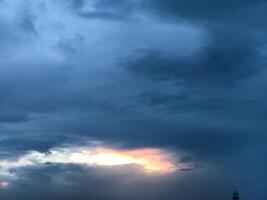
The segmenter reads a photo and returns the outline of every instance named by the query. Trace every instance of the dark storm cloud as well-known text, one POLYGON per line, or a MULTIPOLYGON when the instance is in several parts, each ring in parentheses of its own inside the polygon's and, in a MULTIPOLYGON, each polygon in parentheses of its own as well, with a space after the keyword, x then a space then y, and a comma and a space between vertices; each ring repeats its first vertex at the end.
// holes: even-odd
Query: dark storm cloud
POLYGON ((213 198, 226 199, 225 195, 235 187, 241 188, 246 200, 255 193, 261 198, 265 197, 262 180, 266 179, 266 163, 262 161, 266 157, 265 140, 267 99, 266 88, 266 40, 265 9, 267 4, 260 0, 228 1, 183 1, 161 0, 147 1, 107 0, 87 1, 83 0, 61 1, 28 1, 23 6, 17 1, 6 1, 4 7, 0 7, 3 18, 0 22, 0 118, 0 159, 9 157, 14 158, 30 150, 37 150, 43 152, 66 143, 80 145, 92 138, 126 149, 145 147, 158 147, 186 152, 181 162, 195 162, 197 167, 193 169, 187 167, 171 177, 148 178, 133 174, 132 170, 110 169, 90 169, 79 166, 59 165, 49 164, 19 171, 20 177, 8 190, 0 190, 0 197, 8 199, 163 199, 167 196, 171 199, 183 199, 188 200, 213 198), (138 20, 127 20, 136 14, 138 20))
POLYGON ((159 199, 159 200, 168 196, 169 199, 176 199, 179 197, 183 197, 183 199, 193 199, 202 193, 197 186, 191 185, 193 182, 200 183, 204 186, 204 188, 208 187, 215 191, 214 194, 210 194, 209 196, 215 196, 219 194, 219 199, 224 199, 224 189, 219 188, 217 184, 212 186, 210 184, 216 176, 218 178, 222 175, 217 175, 210 171, 211 178, 206 178, 197 173, 192 177, 185 171, 179 173, 172 176, 160 177, 150 177, 143 176, 128 169, 123 168, 111 169, 113 170, 102 168, 103 169, 90 168, 73 165, 49 165, 45 166, 40 166, 19 172, 23 178, 15 182, 13 186, 9 190, 13 192, 8 195, 4 191, 0 191, 5 199, 16 199, 18 195, 22 199, 34 199, 36 196, 40 199, 74 199, 98 199, 159 199), (192 189, 196 192, 194 194, 190 193, 192 189), (177 180, 177 176, 181 177, 177 180))
MULTIPOLYGON (((86 74, 79 74, 74 78, 72 68, 65 65, 58 67, 54 65, 51 69, 35 63, 33 67, 42 68, 40 72, 28 70, 28 74, 17 72, 7 72, 11 78, 5 78, 3 82, 5 94, 4 95, 7 100, 3 101, 2 108, 11 112, 15 108, 29 114, 37 114, 36 120, 40 122, 44 129, 52 129, 57 126, 55 132, 80 133, 84 135, 99 137, 104 140, 115 138, 134 145, 171 145, 184 148, 190 151, 205 153, 209 156, 217 145, 221 155, 229 150, 226 146, 234 146, 234 141, 239 140, 232 134, 226 134, 225 140, 215 132, 232 132, 236 129, 219 126, 215 128, 208 127, 209 119, 196 120, 202 114, 220 115, 223 111, 232 109, 238 103, 247 100, 237 99, 233 95, 234 103, 221 97, 213 98, 220 93, 225 93, 224 89, 220 90, 220 86, 233 86, 236 82, 245 80, 261 72, 262 67, 260 57, 254 44, 229 39, 222 35, 218 35, 214 40, 198 54, 183 58, 166 55, 166 52, 156 51, 145 51, 138 59, 132 58, 124 63, 129 71, 120 72, 122 76, 128 77, 133 71, 132 83, 115 78, 111 82, 115 88, 109 96, 106 87, 94 89, 89 86, 94 82, 86 78, 86 74), (185 113, 196 111, 200 112, 197 116, 189 117, 184 121, 156 107, 163 106, 174 113, 179 112, 185 113), (134 87, 130 86, 141 76, 148 78, 147 88, 145 92, 140 86, 134 87), (196 142, 203 137, 205 142, 200 146, 194 141, 187 143, 188 139, 185 135, 189 132, 196 137, 196 142), (146 116, 158 114, 157 118, 148 120, 139 110, 148 109, 153 106, 157 108, 147 111, 146 116), (216 88, 205 92, 204 97, 194 94, 205 90, 205 84, 216 88), (164 87, 155 91, 154 87, 173 80, 174 85, 164 87), (176 89, 177 85, 181 85, 186 92, 172 92, 172 88, 176 89), (125 93, 122 85, 135 91, 135 95, 125 93), (39 117, 38 114, 49 113, 44 117, 39 117), (64 118, 68 112, 72 112, 67 119, 64 118), (189 125, 184 128, 179 127, 184 123, 189 125), (82 83, 72 80, 85 79, 82 83), (166 124, 172 125, 166 129, 166 124), (52 116, 55 121, 48 119, 52 116), (130 131, 130 135, 125 133, 130 131), (175 124, 176 119, 179 123, 175 124)), ((126 8, 131 10, 133 3, 128 1, 96 1, 94 7, 102 13, 111 10, 117 13, 126 8)), ((76 0, 72 5, 75 10, 84 8, 85 2, 76 0)), ((89 64, 75 63, 75 67, 86 68, 89 64)), ((223 120, 224 114, 215 120, 223 120)), ((69 54, 74 55, 72 49, 69 54)), ((227 94, 226 98, 232 96, 227 94)))
POLYGON ((145 52, 135 60, 133 60, 126 64, 128 69, 137 75, 146 76, 152 80, 165 81, 171 81, 182 82, 186 82, 189 84, 199 84, 200 82, 204 82, 213 84, 232 85, 235 81, 253 76, 256 73, 260 72, 263 68, 264 63, 260 57, 258 50, 257 51, 258 46, 251 44, 246 41, 239 44, 240 41, 236 42, 231 40, 225 40, 221 38, 216 38, 220 41, 211 44, 199 55, 195 55, 191 57, 182 58, 178 57, 169 57, 169 55, 165 55, 160 52, 150 51, 145 52))
POLYGON ((26 112, 49 112, 49 110, 53 110, 58 109, 57 103, 58 99, 58 89, 64 82, 64 74, 59 72, 56 66, 53 66, 53 68, 49 69, 48 68, 44 71, 40 72, 34 69, 28 69, 27 71, 13 70, 8 70, 2 69, 1 80, 3 98, 1 99, 1 103, 0 107, 7 112, 11 112, 17 110, 26 112), (46 94, 51 94, 54 93, 54 98, 46 94), (46 82, 49 78, 49 84, 46 82), (37 103, 32 103, 34 101, 37 103))
MULTIPOLYGON (((14 158, 25 153, 25 152, 33 150, 33 149, 41 152, 45 152, 52 148, 52 147, 57 146, 63 143, 68 143, 70 139, 64 136, 50 135, 49 136, 45 135, 41 137, 39 137, 32 135, 28 135, 24 133, 20 134, 14 132, 2 131, 3 134, 7 134, 12 135, 12 136, 1 138, 0 143, 0 151, 3 153, 2 158, 10 158, 14 157, 14 158)), ((77 142, 75 138, 70 138, 73 143, 77 142)))
POLYGON ((7 112, 9 113, 0 113, 0 123, 10 123, 25 122, 29 120, 29 116, 23 113, 13 113, 7 112))
POLYGON ((153 9, 160 14, 169 16, 182 17, 186 17, 198 19, 199 18, 205 19, 210 18, 217 18, 217 17, 221 18, 228 17, 226 16, 233 13, 237 10, 260 2, 264 2, 264 0, 232 0, 234 1, 227 0, 225 1, 221 0, 215 1, 210 0, 198 1, 171 0, 161 1, 163 0, 151 0, 144 2, 148 7, 153 9))

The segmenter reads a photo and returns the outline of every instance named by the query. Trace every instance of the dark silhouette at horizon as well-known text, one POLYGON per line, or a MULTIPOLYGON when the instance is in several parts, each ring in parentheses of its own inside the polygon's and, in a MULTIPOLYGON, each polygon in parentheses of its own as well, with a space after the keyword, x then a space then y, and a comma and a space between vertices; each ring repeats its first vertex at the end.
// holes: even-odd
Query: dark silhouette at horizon
POLYGON ((240 198, 238 191, 234 190, 234 192, 232 194, 232 200, 239 200, 240 198))

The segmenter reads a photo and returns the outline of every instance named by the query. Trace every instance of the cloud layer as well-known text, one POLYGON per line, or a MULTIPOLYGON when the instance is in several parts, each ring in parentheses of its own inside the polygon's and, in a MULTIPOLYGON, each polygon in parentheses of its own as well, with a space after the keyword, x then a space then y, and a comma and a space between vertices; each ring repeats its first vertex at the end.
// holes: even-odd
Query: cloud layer
MULTIPOLYGON (((265 158, 267 152, 265 147, 266 135, 266 62, 267 49, 266 36, 266 12, 267 4, 265 0, 223 1, 204 0, 200 2, 177 0, 66 0, 29 0, 25 1, 11 0, 1 0, 0 6, 0 173, 19 177, 10 184, 5 176, 0 178, 0 198, 9 199, 89 199, 162 199, 168 195, 169 199, 183 199, 187 200, 210 198, 225 199, 235 187, 241 191, 243 199, 266 198, 264 185, 267 175, 265 158), (101 169, 90 166, 95 162, 90 162, 89 167, 78 161, 68 160, 75 152, 88 161, 87 156, 82 153, 88 141, 103 141, 108 148, 103 150, 123 157, 123 164, 137 164, 149 169, 142 158, 148 154, 149 160, 153 163, 166 158, 166 149, 178 156, 177 161, 179 170, 168 175, 153 177, 144 176, 133 166, 128 168, 114 167, 101 169), (56 163, 54 152, 61 158, 56 163), (26 164, 19 164, 21 158, 26 164)), ((118 158, 111 157, 112 162, 118 158)), ((172 165, 172 159, 167 165, 172 165)))
MULTIPOLYGON (((15 159, 9 160, 0 160, 0 175, 2 179, 5 178, 10 180, 20 178, 13 172, 22 168, 28 168, 45 165, 54 165, 58 164, 63 165, 78 165, 92 167, 128 167, 135 166, 145 173, 152 175, 171 173, 177 170, 190 170, 194 167, 189 164, 183 163, 179 164, 176 160, 174 153, 169 152, 165 150, 149 148, 145 149, 122 150, 109 148, 102 146, 89 146, 69 147, 60 147, 51 149, 47 152, 41 153, 43 152, 33 151, 29 152, 15 159)), ((0 185, 4 188, 10 184, 4 180, 0 185)))

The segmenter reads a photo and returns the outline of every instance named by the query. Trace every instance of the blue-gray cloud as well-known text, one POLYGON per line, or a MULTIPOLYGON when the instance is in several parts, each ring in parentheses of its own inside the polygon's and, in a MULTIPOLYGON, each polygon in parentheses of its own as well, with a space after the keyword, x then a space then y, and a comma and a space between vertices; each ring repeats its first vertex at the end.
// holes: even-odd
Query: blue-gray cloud
POLYGON ((15 158, 31 150, 42 152, 63 144, 81 145, 90 138, 102 141, 128 149, 144 147, 158 147, 186 152, 183 162, 196 162, 198 167, 192 170, 188 168, 172 177, 145 178, 119 171, 90 169, 79 166, 55 165, 40 166, 20 170, 21 176, 8 190, 0 190, 0 197, 7 199, 54 199, 58 198, 95 199, 144 199, 143 193, 146 199, 161 199, 168 194, 171 199, 190 199, 214 197, 219 193, 221 199, 236 186, 244 192, 243 198, 248 199, 256 192, 259 198, 266 197, 260 178, 266 179, 267 173, 264 167, 266 131, 266 54, 266 4, 263 0, 253 1, 214 1, 206 0, 199 2, 188 1, 156 0, 152 1, 124 0, 109 1, 103 0, 90 1, 82 0, 56 1, 30 0, 25 2, 2 0, 0 7, 0 95, 0 159, 15 158), (122 177, 128 176, 125 186, 121 183, 122 177), (115 187, 116 183, 123 188, 115 187), (138 187, 133 191, 128 189, 138 187), (71 187, 74 192, 68 192, 71 187))

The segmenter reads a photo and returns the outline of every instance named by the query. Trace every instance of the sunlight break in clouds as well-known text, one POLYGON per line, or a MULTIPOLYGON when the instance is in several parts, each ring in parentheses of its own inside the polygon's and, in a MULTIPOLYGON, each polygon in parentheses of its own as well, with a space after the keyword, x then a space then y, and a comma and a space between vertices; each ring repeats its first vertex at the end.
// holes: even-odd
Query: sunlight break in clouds
POLYGON ((5 181, 0 181, 0 188, 2 188, 3 189, 8 187, 9 186, 9 182, 5 181))
MULTIPOLYGON (((153 174, 165 174, 173 172, 178 169, 188 167, 187 164, 183 164, 177 163, 173 153, 165 150, 154 148, 147 148, 130 150, 126 150, 103 147, 62 147, 58 148, 54 148, 47 152, 43 153, 36 151, 31 151, 20 157, 15 160, 0 160, 0 176, 5 177, 9 179, 13 179, 20 178, 11 170, 46 164, 74 164, 95 167, 129 166, 138 166, 138 169, 142 169, 144 173, 153 174)), ((1 182, 1 187, 8 187, 8 182, 1 182)))

